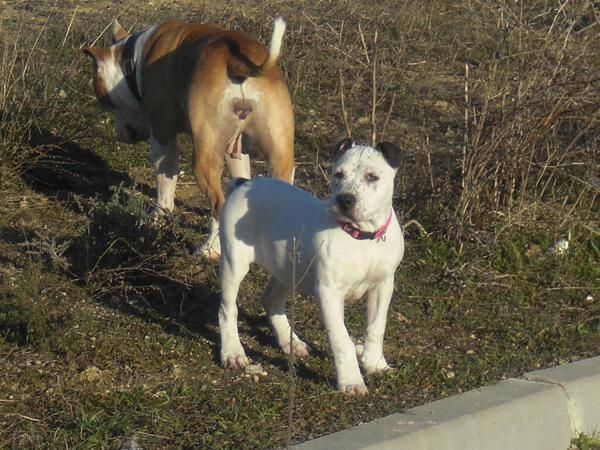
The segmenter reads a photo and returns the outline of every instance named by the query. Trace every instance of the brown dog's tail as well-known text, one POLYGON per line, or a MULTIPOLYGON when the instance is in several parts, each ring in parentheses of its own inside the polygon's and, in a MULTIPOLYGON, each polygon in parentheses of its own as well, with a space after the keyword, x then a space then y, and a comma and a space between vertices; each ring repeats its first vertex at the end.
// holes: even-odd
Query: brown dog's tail
POLYGON ((261 67, 263 70, 267 70, 275 65, 279 57, 281 50, 282 41, 286 26, 284 19, 279 15, 275 20, 269 48, 269 55, 266 61, 262 65, 261 67))
POLYGON ((248 77, 256 77, 275 66, 280 55, 282 42, 286 24, 282 17, 277 17, 274 22, 274 26, 269 47, 269 55, 262 65, 255 65, 249 58, 240 51, 239 44, 234 41, 226 41, 229 48, 230 57, 227 64, 228 71, 231 77, 242 81, 248 77))

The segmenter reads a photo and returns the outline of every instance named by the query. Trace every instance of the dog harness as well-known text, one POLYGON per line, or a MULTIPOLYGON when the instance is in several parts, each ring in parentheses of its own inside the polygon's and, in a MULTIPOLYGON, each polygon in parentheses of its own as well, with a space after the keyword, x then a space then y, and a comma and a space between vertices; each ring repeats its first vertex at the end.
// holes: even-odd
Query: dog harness
POLYGON ((138 89, 136 77, 135 45, 138 37, 143 33, 141 31, 136 33, 132 34, 126 38, 123 48, 123 54, 121 66, 126 82, 131 92, 138 101, 141 101, 141 96, 138 89))
POLYGON ((362 231, 356 228, 349 223, 338 221, 342 229, 347 233, 353 238, 359 240, 369 240, 380 239, 385 240, 385 235, 392 219, 393 209, 389 215, 385 223, 379 228, 373 232, 368 232, 362 231))

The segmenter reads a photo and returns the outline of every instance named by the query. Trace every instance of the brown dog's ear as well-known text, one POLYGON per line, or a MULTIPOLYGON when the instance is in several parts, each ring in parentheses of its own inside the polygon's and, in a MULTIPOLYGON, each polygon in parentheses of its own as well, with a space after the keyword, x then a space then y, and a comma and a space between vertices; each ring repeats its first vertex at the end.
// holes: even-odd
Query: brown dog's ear
POLYGON ((112 42, 113 44, 121 40, 126 38, 129 34, 121 25, 117 20, 115 20, 112 27, 112 42))
POLYGON ((350 148, 354 145, 354 144, 353 140, 349 138, 346 138, 334 144, 331 148, 331 158, 335 161, 340 155, 344 153, 350 148))
POLYGON ((399 168, 402 157, 402 153, 400 149, 395 145, 391 143, 387 142, 381 142, 376 145, 375 148, 382 153, 387 162, 392 168, 397 169, 399 168))
POLYGON ((107 59, 110 55, 110 49, 103 48, 99 47, 86 47, 82 49, 83 53, 91 57, 97 62, 107 59))
POLYGON ((97 59, 96 55, 98 48, 96 47, 86 47, 81 49, 83 53, 93 58, 93 59, 97 59))

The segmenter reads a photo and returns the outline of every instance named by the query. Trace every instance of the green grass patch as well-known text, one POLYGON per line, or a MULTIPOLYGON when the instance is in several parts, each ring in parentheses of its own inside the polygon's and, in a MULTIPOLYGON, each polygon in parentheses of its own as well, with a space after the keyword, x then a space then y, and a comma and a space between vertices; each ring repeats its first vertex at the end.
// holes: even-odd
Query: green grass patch
POLYGON ((600 449, 600 441, 598 438, 598 434, 594 432, 591 436, 585 433, 579 433, 578 437, 571 439, 571 446, 569 450, 596 450, 600 449))

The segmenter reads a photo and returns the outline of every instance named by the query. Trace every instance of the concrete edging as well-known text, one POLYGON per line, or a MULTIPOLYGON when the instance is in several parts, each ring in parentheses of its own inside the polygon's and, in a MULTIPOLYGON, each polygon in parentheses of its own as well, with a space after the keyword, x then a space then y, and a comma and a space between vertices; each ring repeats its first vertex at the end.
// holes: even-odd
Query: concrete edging
POLYGON ((527 373, 519 379, 509 379, 492 386, 481 388, 411 409, 404 413, 392 415, 295 446, 299 450, 363 449, 456 450, 500 450, 513 449, 568 450, 571 439, 581 432, 592 433, 600 428, 600 356, 561 366, 527 373))

